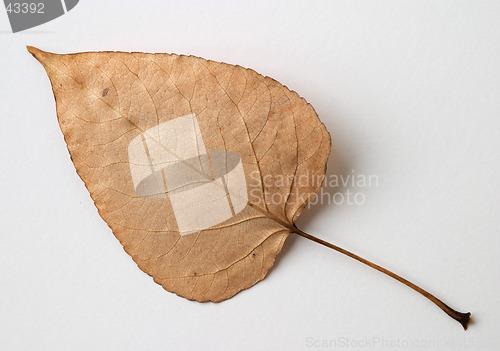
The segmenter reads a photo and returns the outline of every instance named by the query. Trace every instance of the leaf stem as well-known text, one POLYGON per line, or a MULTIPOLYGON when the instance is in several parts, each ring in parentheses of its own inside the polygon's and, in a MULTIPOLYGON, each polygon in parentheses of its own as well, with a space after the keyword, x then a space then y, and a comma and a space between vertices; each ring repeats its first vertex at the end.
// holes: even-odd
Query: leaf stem
POLYGON ((303 237, 327 247, 341 253, 362 263, 368 266, 393 278, 424 296, 436 305, 449 316, 459 322, 466 331, 471 319, 471 313, 462 313, 453 309, 437 298, 433 295, 416 285, 402 277, 386 269, 363 258, 349 251, 304 232, 295 227, 291 231, 303 237))

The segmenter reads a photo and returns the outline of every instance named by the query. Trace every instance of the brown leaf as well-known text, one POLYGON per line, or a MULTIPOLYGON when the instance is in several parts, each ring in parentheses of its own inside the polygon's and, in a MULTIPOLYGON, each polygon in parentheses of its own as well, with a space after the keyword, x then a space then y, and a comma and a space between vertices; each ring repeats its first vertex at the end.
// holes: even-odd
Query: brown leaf
POLYGON ((330 136, 312 108, 303 98, 271 78, 262 76, 249 69, 190 56, 113 52, 92 52, 62 55, 44 52, 32 47, 27 49, 42 63, 50 79, 56 101, 58 120, 77 172, 85 184, 101 216, 139 267, 167 290, 189 299, 200 301, 222 301, 262 280, 272 265, 295 221, 311 196, 317 192, 323 180, 330 149, 330 136))

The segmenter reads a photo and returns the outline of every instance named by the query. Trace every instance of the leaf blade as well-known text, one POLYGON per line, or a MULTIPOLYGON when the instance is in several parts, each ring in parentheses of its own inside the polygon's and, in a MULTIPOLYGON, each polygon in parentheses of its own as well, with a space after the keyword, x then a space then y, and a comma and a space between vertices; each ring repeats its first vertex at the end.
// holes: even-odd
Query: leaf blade
POLYGON ((45 67, 53 87, 59 123, 77 172, 87 187, 101 216, 139 267, 167 290, 189 299, 200 301, 222 301, 251 286, 264 278, 282 247, 291 227, 311 196, 317 192, 323 179, 330 150, 330 136, 312 108, 304 99, 271 78, 264 77, 249 69, 189 56, 158 54, 108 52, 60 55, 27 48, 45 67), (159 148, 166 148, 160 137, 160 129, 154 127, 193 113, 202 132, 206 149, 223 150, 239 155, 245 172, 248 206, 221 224, 187 235, 180 235, 172 204, 163 198, 146 198, 137 195, 131 176, 129 155, 125 152, 129 143, 139 135, 156 140, 159 148), (298 185, 295 179, 313 174, 319 178, 314 184, 298 185), (293 180, 285 184, 276 185, 278 176, 293 180))

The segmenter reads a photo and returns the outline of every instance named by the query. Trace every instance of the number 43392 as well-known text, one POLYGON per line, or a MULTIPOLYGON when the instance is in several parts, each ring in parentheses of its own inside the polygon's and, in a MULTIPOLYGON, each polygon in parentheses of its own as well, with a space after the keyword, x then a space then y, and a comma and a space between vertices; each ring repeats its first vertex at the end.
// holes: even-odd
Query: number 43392
POLYGON ((33 14, 38 13, 44 13, 44 3, 9 3, 6 8, 6 10, 10 15, 10 13, 21 14, 19 13, 25 14, 29 13, 33 14))

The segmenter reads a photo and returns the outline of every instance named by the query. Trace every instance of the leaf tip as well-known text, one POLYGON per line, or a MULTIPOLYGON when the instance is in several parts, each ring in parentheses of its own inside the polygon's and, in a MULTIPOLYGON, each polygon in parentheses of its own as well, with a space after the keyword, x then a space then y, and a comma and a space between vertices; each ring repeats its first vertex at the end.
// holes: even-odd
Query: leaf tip
POLYGON ((33 55, 39 62, 43 56, 47 53, 35 47, 27 45, 26 47, 27 51, 33 55))
POLYGON ((29 45, 27 45, 26 48, 28 52, 35 56, 38 53, 42 51, 40 50, 39 49, 29 45))

